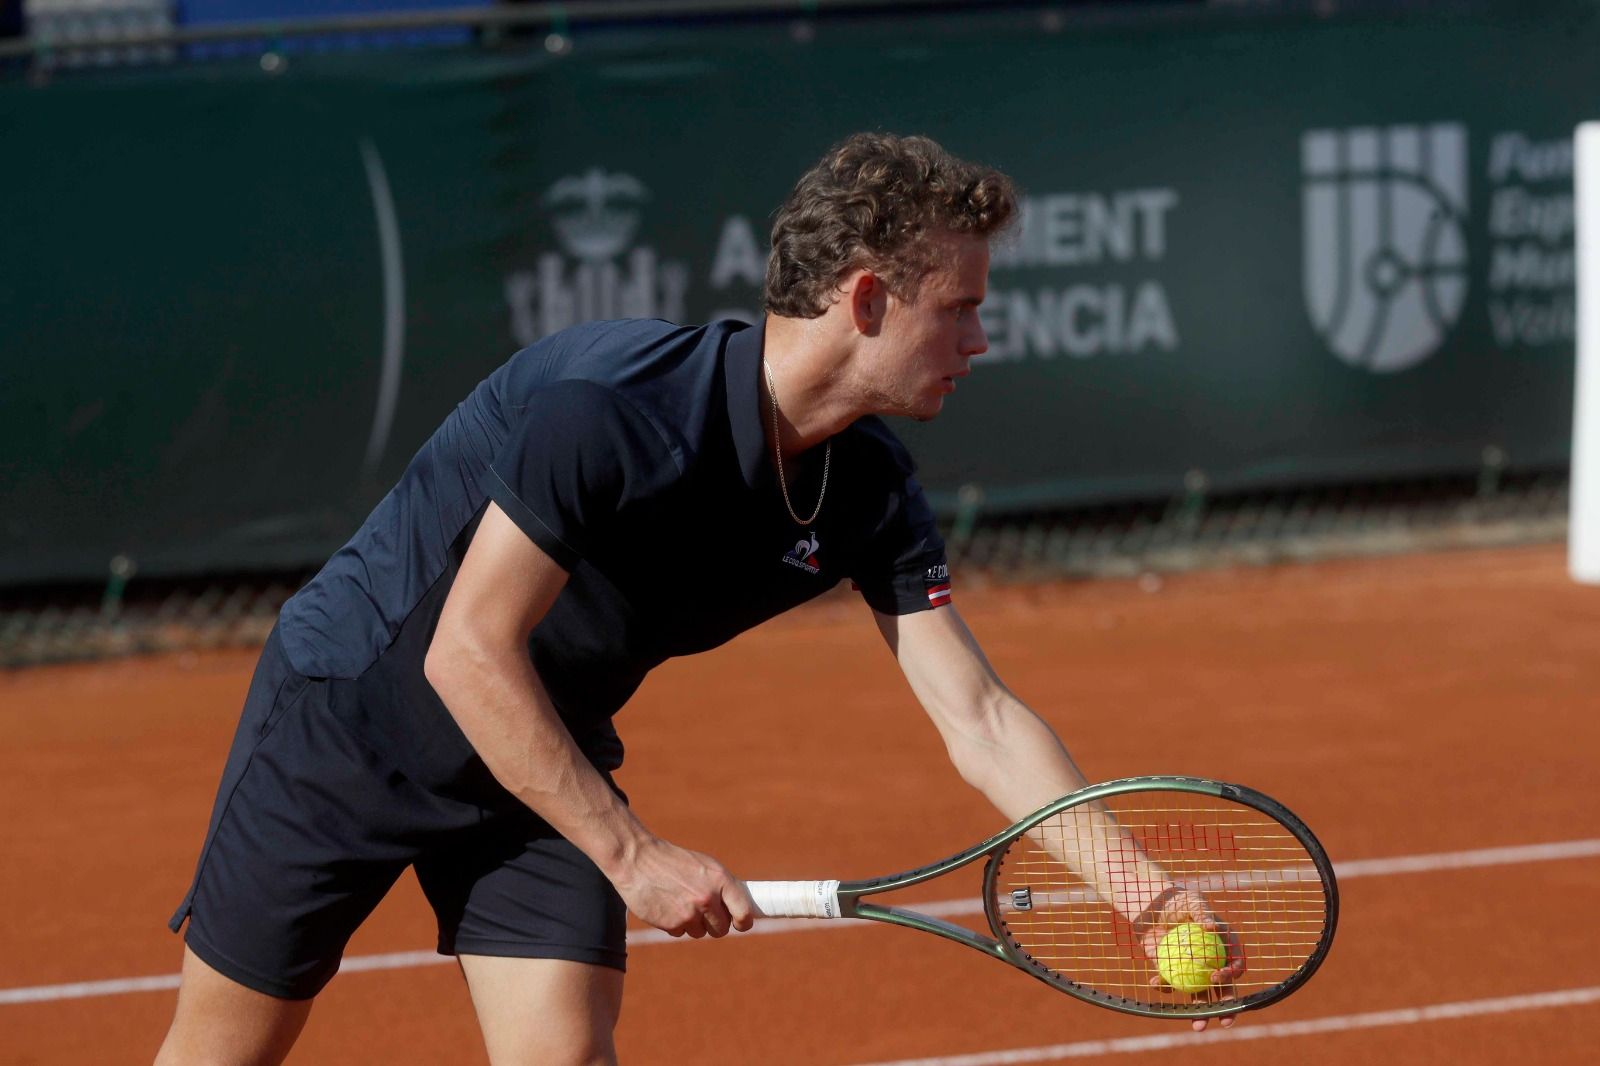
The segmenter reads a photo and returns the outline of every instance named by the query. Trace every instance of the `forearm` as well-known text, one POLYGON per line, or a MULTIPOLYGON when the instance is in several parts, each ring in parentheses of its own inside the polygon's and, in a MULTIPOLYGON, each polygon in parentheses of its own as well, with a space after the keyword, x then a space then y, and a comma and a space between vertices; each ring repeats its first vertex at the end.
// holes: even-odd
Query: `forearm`
MULTIPOLYGON (((1053 730, 1003 686, 954 607, 902 617, 876 613, 877 623, 917 697, 940 732, 957 771, 1014 822, 1056 799, 1083 787, 1087 781, 1053 730)), ((1073 807, 1052 824, 1031 834, 1036 841, 1127 918, 1136 920, 1173 883, 1101 803, 1073 807)))
POLYGON ((673 935, 723 935, 730 926, 748 929, 754 907, 741 883, 716 861, 663 840, 646 830, 585 757, 558 714, 528 654, 528 640, 566 585, 567 573, 492 502, 487 507, 442 610, 423 664, 424 674, 492 775, 512 794, 590 858, 612 883, 632 913, 673 935))
POLYGON ((450 641, 441 634, 427 657, 426 676, 469 741, 498 782, 610 874, 628 864, 649 833, 584 756, 558 714, 526 652, 519 648, 487 649, 465 640, 450 641))
MULTIPOLYGON (((1003 689, 982 718, 984 728, 963 736, 951 745, 951 755, 963 778, 984 794, 1006 817, 1016 821, 1055 799, 1085 786, 1088 782, 1055 732, 1041 718, 1003 689)), ((1052 828, 1048 822, 1033 838, 1044 848, 1065 863, 1127 919, 1133 921, 1173 886, 1169 877, 1102 804, 1095 803, 1069 809, 1052 828)))
POLYGON ((948 745, 952 762, 965 781, 983 794, 1008 819, 1016 821, 1054 799, 1083 787, 1088 782, 1057 735, 1042 719, 1003 688, 991 700, 980 720, 983 728, 960 732, 948 745))

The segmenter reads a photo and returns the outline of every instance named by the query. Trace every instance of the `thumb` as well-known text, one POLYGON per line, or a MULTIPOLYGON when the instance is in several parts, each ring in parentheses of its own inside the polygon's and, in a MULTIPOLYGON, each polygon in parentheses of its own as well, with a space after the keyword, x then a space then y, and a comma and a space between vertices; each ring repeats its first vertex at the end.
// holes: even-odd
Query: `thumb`
POLYGON ((731 917, 733 927, 740 931, 747 931, 752 928, 758 912, 748 889, 743 881, 735 877, 730 876, 722 891, 722 897, 731 917))

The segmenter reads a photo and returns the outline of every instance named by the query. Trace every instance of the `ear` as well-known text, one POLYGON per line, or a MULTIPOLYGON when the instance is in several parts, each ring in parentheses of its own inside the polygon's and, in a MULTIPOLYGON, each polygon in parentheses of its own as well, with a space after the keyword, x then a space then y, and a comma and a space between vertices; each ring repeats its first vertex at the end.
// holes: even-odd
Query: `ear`
POLYGON ((882 279, 869 270, 857 270, 847 279, 846 292, 853 326, 858 333, 868 336, 876 336, 881 327, 887 305, 887 289, 882 279))

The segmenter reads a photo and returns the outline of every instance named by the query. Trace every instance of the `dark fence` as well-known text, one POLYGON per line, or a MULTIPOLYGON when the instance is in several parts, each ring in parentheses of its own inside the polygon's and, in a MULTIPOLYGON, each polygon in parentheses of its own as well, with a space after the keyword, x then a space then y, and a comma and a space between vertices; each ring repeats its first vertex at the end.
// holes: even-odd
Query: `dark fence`
POLYGON ((302 567, 319 561, 351 532, 439 419, 514 349, 583 318, 646 315, 685 321, 756 313, 769 216, 797 174, 834 140, 860 127, 923 132, 1011 172, 1028 192, 1023 232, 996 253, 985 314, 993 349, 932 425, 904 427, 941 509, 1031 510, 1274 487, 1560 467, 1569 451, 1573 349, 1571 129, 1600 99, 1600 15, 1590 5, 1475 5, 1323 20, 1309 6, 1257 16, 1191 8, 1164 18, 1069 17, 1048 9, 610 26, 483 36, 466 46, 364 55, 272 51, 239 59, 45 75, 31 62, 0 86, 0 199, 8 214, 0 273, 0 584, 101 579, 115 555, 147 575, 302 567))

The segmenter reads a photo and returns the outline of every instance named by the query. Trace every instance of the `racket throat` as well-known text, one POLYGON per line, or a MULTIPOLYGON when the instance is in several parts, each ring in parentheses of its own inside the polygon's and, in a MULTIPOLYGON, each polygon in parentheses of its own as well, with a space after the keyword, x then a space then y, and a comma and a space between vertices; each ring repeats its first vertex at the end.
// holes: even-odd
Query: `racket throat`
POLYGON ((873 920, 933 934, 977 950, 991 956, 1006 959, 1006 954, 999 941, 957 924, 911 910, 862 902, 841 894, 841 906, 846 916, 873 920))

